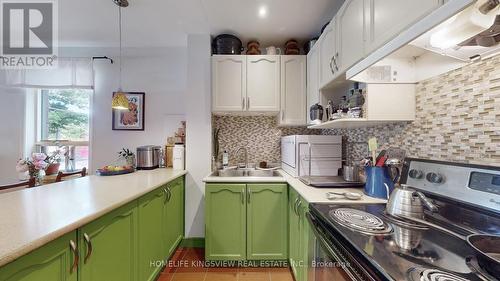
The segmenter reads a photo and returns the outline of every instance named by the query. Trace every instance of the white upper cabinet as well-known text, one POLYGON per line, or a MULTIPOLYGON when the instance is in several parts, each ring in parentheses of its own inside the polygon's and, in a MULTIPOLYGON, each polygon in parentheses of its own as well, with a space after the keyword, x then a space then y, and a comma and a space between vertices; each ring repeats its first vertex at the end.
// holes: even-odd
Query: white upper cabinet
MULTIPOLYGON (((345 72, 350 67, 365 57, 365 33, 366 27, 365 14, 366 4, 370 0, 346 0, 337 15, 338 23, 339 58, 337 62, 340 72, 345 72)), ((390 13, 385 16, 389 19, 393 18, 390 13)))
POLYGON ((368 16, 369 24, 367 50, 370 52, 375 50, 390 40, 407 27, 424 17, 436 9, 442 4, 441 0, 364 0, 369 3, 368 16))
POLYGON ((246 69, 246 56, 225 56, 219 55, 212 57, 212 111, 217 112, 229 112, 245 110, 246 106, 246 69))
POLYGON ((337 71, 335 64, 336 57, 337 53, 336 42, 336 23, 334 18, 324 30, 320 38, 316 44, 320 45, 319 46, 320 70, 319 76, 320 80, 320 87, 324 86, 334 79, 335 72, 337 71))
POLYGON ((274 55, 257 55, 255 56, 247 56, 247 107, 248 111, 261 112, 279 112, 280 108, 280 56, 274 55))
POLYGON ((306 108, 307 104, 306 99, 306 56, 295 55, 297 56, 281 56, 281 111, 278 119, 280 125, 297 126, 306 125, 306 108))
POLYGON ((310 119, 309 110, 311 106, 319 102, 319 85, 320 81, 319 77, 320 67, 320 63, 318 43, 312 47, 307 56, 307 108, 306 106, 307 123, 310 124, 312 123, 312 120, 310 119))

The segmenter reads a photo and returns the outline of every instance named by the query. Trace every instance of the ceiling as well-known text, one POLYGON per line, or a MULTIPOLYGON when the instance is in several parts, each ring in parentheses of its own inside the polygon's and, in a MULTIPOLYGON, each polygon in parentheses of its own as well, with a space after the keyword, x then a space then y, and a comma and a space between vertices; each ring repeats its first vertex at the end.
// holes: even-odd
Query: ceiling
MULTIPOLYGON (((245 43, 250 39, 258 39, 263 47, 272 44, 283 45, 285 41, 291 38, 305 40, 318 35, 323 24, 330 20, 344 0, 181 0, 129 0, 130 6, 122 10, 123 16, 123 43, 125 47, 141 47, 186 46, 186 33, 208 33, 215 35, 228 32, 239 36, 245 43), (265 10, 265 18, 258 15, 265 10)), ((59 2, 59 42, 61 47, 118 47, 118 9, 111 0, 65 0, 59 2)))

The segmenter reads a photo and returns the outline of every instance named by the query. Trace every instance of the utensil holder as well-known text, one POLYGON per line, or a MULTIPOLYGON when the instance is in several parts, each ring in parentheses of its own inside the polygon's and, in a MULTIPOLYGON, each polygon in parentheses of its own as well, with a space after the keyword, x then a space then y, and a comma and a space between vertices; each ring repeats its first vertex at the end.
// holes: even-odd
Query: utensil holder
POLYGON ((394 184, 389 174, 389 171, 387 167, 365 167, 366 180, 365 189, 365 193, 369 196, 383 199, 387 199, 394 188, 394 184))

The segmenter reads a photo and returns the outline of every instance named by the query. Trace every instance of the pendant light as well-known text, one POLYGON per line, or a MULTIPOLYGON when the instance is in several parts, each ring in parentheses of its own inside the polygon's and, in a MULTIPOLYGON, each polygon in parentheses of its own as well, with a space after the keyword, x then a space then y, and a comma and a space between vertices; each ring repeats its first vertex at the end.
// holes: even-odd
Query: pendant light
POLYGON ((119 12, 119 86, 118 91, 114 93, 112 101, 112 109, 124 110, 128 109, 129 102, 125 94, 122 89, 122 18, 121 9, 128 6, 129 4, 127 0, 112 0, 118 6, 119 12))

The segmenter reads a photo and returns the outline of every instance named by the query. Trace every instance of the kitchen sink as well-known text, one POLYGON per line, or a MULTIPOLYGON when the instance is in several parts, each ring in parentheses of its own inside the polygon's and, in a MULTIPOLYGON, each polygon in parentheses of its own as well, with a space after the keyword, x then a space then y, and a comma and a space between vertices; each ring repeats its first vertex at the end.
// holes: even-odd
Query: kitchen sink
POLYGON ((275 170, 259 170, 251 168, 243 168, 241 169, 237 169, 219 170, 213 173, 212 176, 221 177, 281 177, 281 175, 275 170))

